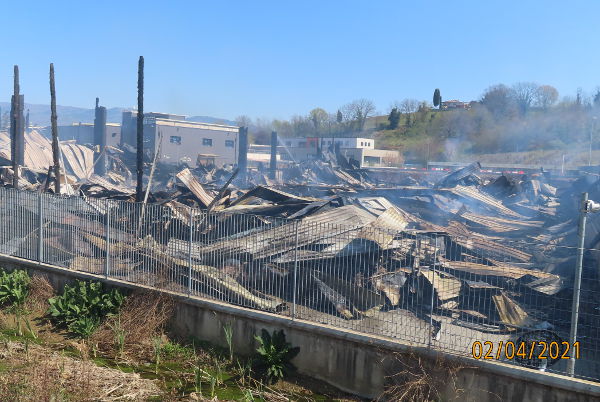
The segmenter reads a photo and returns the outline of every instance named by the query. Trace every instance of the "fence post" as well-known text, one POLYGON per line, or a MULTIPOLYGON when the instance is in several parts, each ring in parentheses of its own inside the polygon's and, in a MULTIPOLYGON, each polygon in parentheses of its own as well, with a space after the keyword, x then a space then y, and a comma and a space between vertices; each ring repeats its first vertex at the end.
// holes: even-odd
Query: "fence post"
POLYGON ((191 297, 192 283, 192 252, 193 230, 193 215, 194 211, 192 205, 189 208, 190 217, 189 215, 189 233, 188 256, 188 297, 191 297))
POLYGON ((105 278, 109 279, 108 278, 110 273, 109 271, 110 263, 110 213, 110 207, 108 199, 105 200, 106 212, 105 234, 106 236, 106 247, 105 270, 105 278))
MULTIPOLYGON (((569 339, 572 350, 577 338, 578 320, 579 312, 580 292, 585 240, 585 233, 587 214, 588 194, 587 192, 582 194, 579 225, 578 236, 578 244, 576 266, 574 281, 570 335, 569 339)), ((569 376, 573 377, 575 372, 575 360, 572 354, 567 363, 567 372, 569 376)))
MULTIPOLYGON (((436 267, 437 249, 437 243, 438 239, 436 235, 434 235, 434 251, 432 269, 431 292, 430 309, 429 330, 429 334, 428 347, 431 347, 432 342, 433 328, 433 316, 434 304, 435 296, 434 298, 435 288, 436 267)), ((420 254, 420 249, 416 251, 420 254)))
POLYGON ((43 215, 42 200, 43 194, 38 192, 38 262, 41 264, 43 261, 43 215))
POLYGON ((295 244, 294 259, 293 278, 293 282, 292 313, 292 320, 294 320, 296 316, 296 305, 297 283, 297 277, 298 255, 298 230, 300 221, 296 219, 295 230, 295 244))

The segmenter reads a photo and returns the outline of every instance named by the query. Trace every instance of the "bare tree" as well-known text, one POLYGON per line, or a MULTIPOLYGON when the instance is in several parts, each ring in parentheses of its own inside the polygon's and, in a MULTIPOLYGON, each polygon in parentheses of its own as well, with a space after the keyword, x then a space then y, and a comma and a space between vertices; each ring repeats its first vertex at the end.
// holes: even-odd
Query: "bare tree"
POLYGON ((359 131, 363 131, 365 126, 366 120, 374 114, 376 108, 373 102, 367 99, 362 98, 354 101, 346 105, 342 109, 342 113, 344 114, 345 120, 355 122, 355 129, 359 131))
POLYGON ((304 136, 313 132, 313 124, 309 118, 304 116, 298 115, 294 115, 290 120, 291 127, 293 132, 295 136, 304 136))
POLYGON ((407 114, 408 113, 413 113, 417 111, 419 107, 419 101, 415 99, 408 99, 408 98, 403 100, 400 104, 400 109, 403 113, 407 114))
POLYGON ((487 88, 481 98, 481 103, 498 119, 504 119, 513 116, 516 111, 516 104, 512 89, 503 84, 499 84, 487 88))
POLYGON ((518 82, 512 86, 513 91, 513 95, 521 113, 526 113, 534 102, 537 96, 539 89, 539 85, 533 82, 518 82))
POLYGON ((273 119, 272 126, 273 130, 277 131, 278 135, 284 137, 289 137, 293 135, 293 130, 291 125, 289 121, 285 120, 279 120, 275 119, 274 121, 273 119))
POLYGON ((239 115, 235 120, 236 124, 240 127, 249 127, 251 124, 252 126, 252 120, 249 116, 245 115, 239 115))
POLYGON ((535 105, 542 108, 542 109, 546 109, 553 105, 557 100, 559 95, 557 89, 549 85, 543 85, 539 87, 535 97, 535 105))

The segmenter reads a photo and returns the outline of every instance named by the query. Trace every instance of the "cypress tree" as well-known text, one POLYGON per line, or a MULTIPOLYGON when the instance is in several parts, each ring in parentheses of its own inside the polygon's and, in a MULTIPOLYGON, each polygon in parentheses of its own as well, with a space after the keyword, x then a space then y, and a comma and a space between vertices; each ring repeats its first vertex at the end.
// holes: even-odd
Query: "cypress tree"
POLYGON ((389 126, 390 129, 395 129, 398 127, 400 118, 400 113, 399 113, 397 108, 393 108, 388 116, 389 126))
POLYGON ((436 108, 437 107, 441 108, 441 94, 439 89, 437 87, 434 92, 433 99, 433 104, 436 108))

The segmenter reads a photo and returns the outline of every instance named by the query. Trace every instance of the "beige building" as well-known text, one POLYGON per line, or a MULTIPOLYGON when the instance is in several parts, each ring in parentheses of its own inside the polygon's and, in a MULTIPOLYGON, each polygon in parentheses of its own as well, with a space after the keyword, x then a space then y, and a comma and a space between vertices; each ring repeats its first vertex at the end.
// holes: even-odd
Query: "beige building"
MULTIPOLYGON (((218 166, 237 163, 238 147, 238 127, 234 126, 186 121, 184 116, 159 113, 146 113, 144 117, 144 148, 156 152, 160 147, 159 160, 164 163, 178 164, 183 163, 193 167, 199 164, 214 164, 218 166)), ((123 141, 130 141, 135 139, 135 126, 136 112, 123 112, 123 141)))

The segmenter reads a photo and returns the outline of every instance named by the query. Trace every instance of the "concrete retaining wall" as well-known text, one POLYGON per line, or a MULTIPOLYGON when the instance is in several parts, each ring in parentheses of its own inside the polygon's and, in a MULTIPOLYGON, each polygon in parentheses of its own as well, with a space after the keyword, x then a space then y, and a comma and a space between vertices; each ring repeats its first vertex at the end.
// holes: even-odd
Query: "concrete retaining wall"
MULTIPOLYGON (((422 365, 436 373, 433 377, 437 397, 443 400, 482 401, 600 401, 600 384, 493 362, 485 362, 442 354, 425 348, 416 347, 397 341, 365 335, 324 325, 295 320, 289 318, 201 299, 172 294, 176 301, 176 306, 173 324, 175 331, 182 336, 192 336, 226 347, 223 326, 230 324, 233 329, 234 352, 249 355, 255 351, 254 335, 264 328, 270 331, 284 329, 288 342, 300 348, 300 353, 294 360, 294 364, 302 373, 325 381, 343 390, 368 398, 376 398, 382 393, 390 375, 415 362, 416 357, 422 358, 422 365), (461 369, 449 370, 442 366, 448 364, 461 369), (454 374, 447 376, 451 370, 454 374)), ((57 290, 75 279, 102 280, 110 286, 133 289, 144 287, 102 277, 36 263, 16 258, 0 256, 0 266, 6 269, 24 268, 32 272, 44 272, 57 290)))

